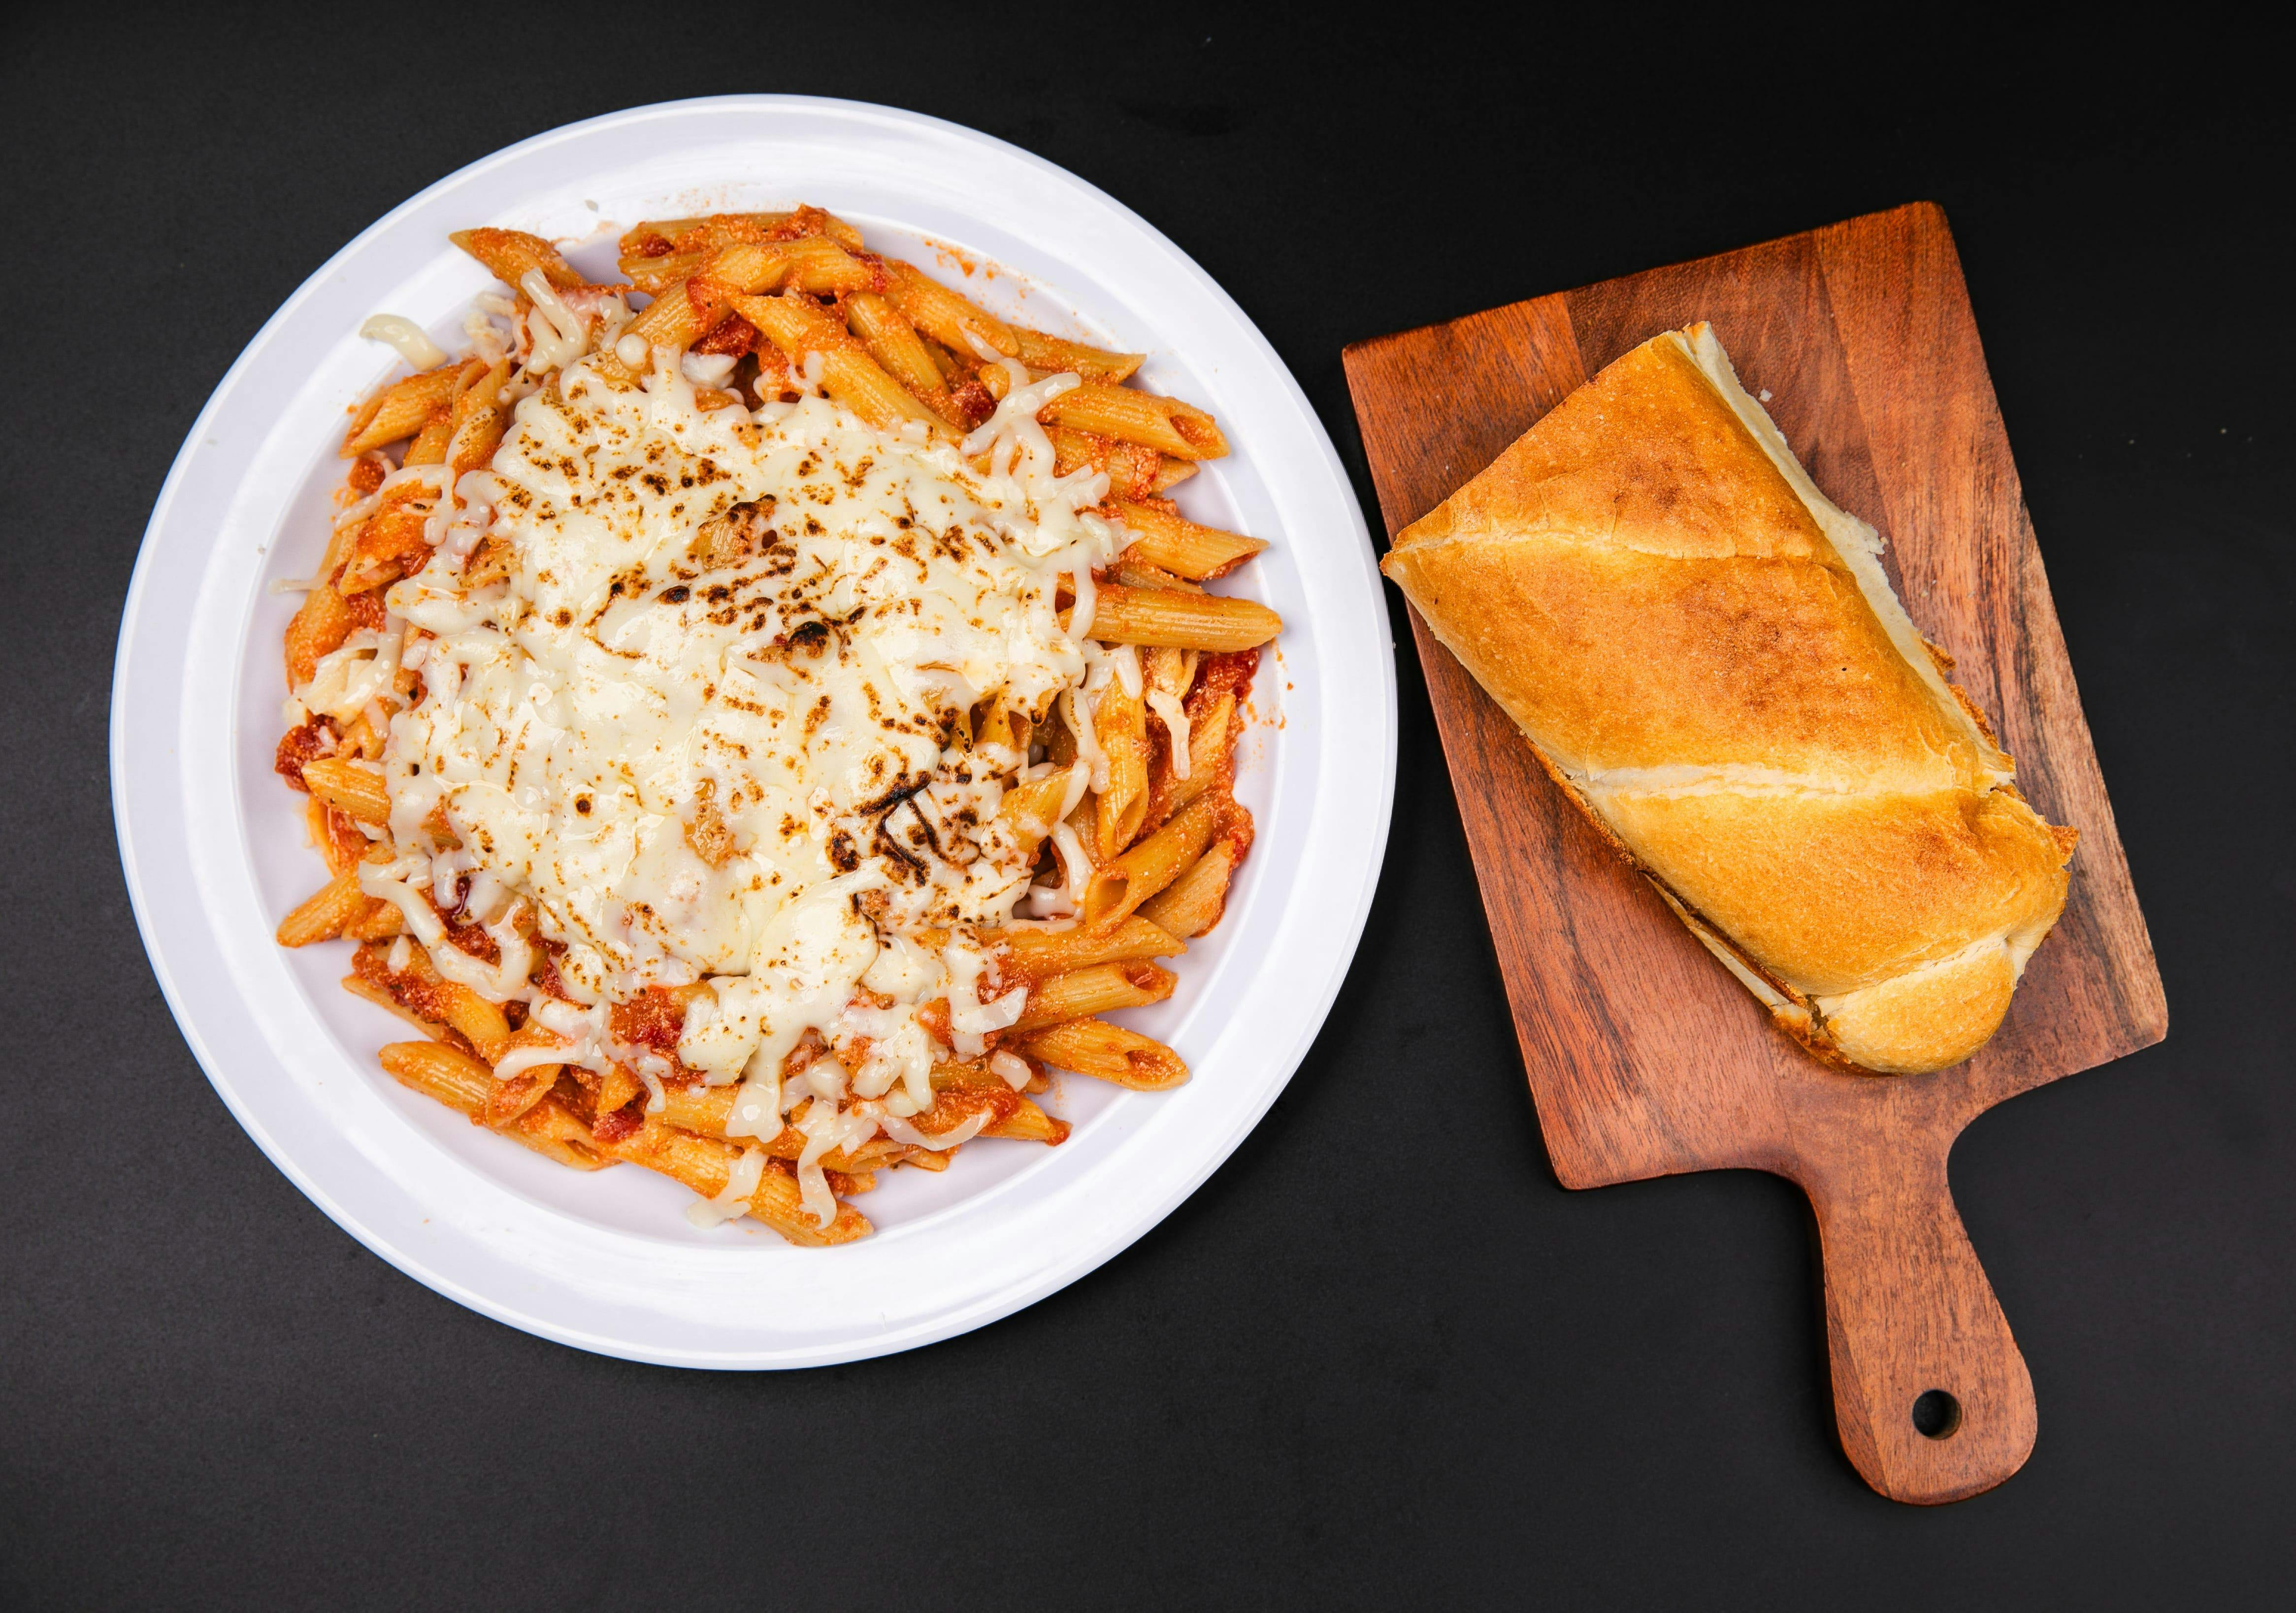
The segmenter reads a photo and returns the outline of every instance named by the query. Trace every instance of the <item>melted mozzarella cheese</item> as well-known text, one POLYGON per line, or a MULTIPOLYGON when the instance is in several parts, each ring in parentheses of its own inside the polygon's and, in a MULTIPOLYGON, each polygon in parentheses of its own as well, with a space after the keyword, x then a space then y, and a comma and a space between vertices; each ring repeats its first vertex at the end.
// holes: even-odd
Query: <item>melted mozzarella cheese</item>
POLYGON ((706 1231, 745 1212, 763 1177, 767 1156, 763 1150, 747 1149, 731 1167, 726 1186, 712 1199, 699 1199, 686 1208, 688 1222, 706 1231))
POLYGON ((447 362, 447 356, 417 323, 403 316, 388 313, 373 315, 363 323, 358 333, 363 338, 384 342, 393 348, 415 372, 426 372, 436 368, 447 362))
MULTIPOLYGON (((837 1113, 845 1076, 807 1112, 806 1205, 823 1215, 818 1159, 931 1108, 934 1042, 915 1014, 945 995, 961 1053, 1019 1015, 1018 990, 980 1003, 982 958, 965 936, 1008 919, 1026 889, 1034 850, 996 811, 1025 755, 964 749, 968 712, 990 698, 1042 722, 1055 708, 1088 735, 1087 651, 1054 610, 1059 583, 1081 592, 1123 535, 1076 507, 1104 491, 1092 479, 1057 479, 1032 419, 1001 422, 983 474, 952 443, 875 430, 820 396, 758 411, 696 406, 697 367, 662 348, 638 388, 608 382, 584 359, 521 400, 493 463, 456 487, 470 541, 442 544, 428 567, 390 590, 390 611, 421 631, 422 697, 393 717, 383 758, 394 839, 423 854, 362 874, 362 888, 396 902, 443 970, 498 998, 535 995, 508 977, 531 955, 512 921, 524 905, 557 954, 558 980, 581 1003, 605 1005, 654 986, 706 985, 687 1006, 678 1057, 714 1083, 741 1082, 740 1132, 770 1138, 803 1090, 782 1093, 781 1064, 808 1030, 870 1047, 849 1079, 867 1113, 837 1113), (455 890, 503 949, 499 967, 457 954, 421 890, 451 909, 455 890), (510 551, 508 579, 465 587, 466 553, 482 537, 510 551), (443 876, 423 860, 448 851, 443 876)), ((346 711, 398 669, 395 637, 347 650, 302 695, 313 710, 346 711)), ((537 1018, 577 1043, 558 1061, 607 1061, 603 1011, 535 996, 537 1018)), ((547 325, 561 310, 526 287, 547 325)), ((1114 675, 1136 687, 1136 661, 1114 675)))
POLYGON ((1154 690, 1145 695, 1145 703, 1165 725, 1169 741, 1168 750, 1174 777, 1185 781, 1190 777, 1191 721, 1179 697, 1165 690, 1154 690))

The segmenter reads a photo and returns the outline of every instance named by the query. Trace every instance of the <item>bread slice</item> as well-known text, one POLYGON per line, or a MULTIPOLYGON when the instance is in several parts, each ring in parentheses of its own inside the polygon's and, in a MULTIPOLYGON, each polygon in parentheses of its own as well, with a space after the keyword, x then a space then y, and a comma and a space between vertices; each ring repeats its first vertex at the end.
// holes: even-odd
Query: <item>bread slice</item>
POLYGON ((2061 913, 2076 831, 2046 824, 2015 791, 2013 764, 1889 586, 1877 533, 1820 494, 1760 405, 1745 393, 1711 329, 1701 323, 1637 347, 1563 401, 1441 506, 1398 534, 1382 568, 1526 735, 1545 768, 1785 1029, 1828 1061, 1891 1074, 1931 1070, 1969 1058, 1997 1028, 2026 962, 2061 913))

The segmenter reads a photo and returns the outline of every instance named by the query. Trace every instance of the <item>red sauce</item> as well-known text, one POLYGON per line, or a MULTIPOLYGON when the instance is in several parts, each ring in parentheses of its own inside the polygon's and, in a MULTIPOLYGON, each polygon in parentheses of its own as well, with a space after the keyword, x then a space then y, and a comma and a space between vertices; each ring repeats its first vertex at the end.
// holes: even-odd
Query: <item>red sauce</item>
POLYGON ((625 1140, 643 1128, 645 1100, 642 1094, 619 1109, 598 1118, 591 1129, 599 1142, 611 1146, 625 1140))
POLYGON ((330 806, 324 813, 325 832, 332 852, 330 859, 332 865, 347 868, 359 862, 371 844, 348 815, 330 806))
POLYGON ((550 996, 563 1001, 573 1001, 572 995, 565 985, 557 967, 557 958, 565 949, 564 944, 544 939, 538 943, 545 951, 546 955, 540 968, 532 977, 534 983, 550 996))
POLYGON ((758 333, 754 326, 739 315, 731 315, 689 349, 697 354, 742 356, 756 348, 758 333))
POLYGON ((933 999, 919 1006, 915 1015, 916 1021, 936 1041, 945 1045, 953 1045, 953 1028, 950 1022, 948 1003, 945 997, 933 999))
POLYGON ((649 987, 636 998, 612 1005, 610 1015, 610 1031, 618 1042, 642 1046, 675 1059, 685 1011, 684 1004, 674 998, 665 987, 649 987))
POLYGON ((951 390, 951 400, 967 430, 974 430, 995 412, 996 399, 979 381, 967 381, 951 390))
POLYGON ((1224 693, 1233 694, 1239 707, 1247 700, 1257 669, 1260 652, 1258 648, 1232 652, 1214 652, 1201 657, 1195 682, 1185 703, 1192 718, 1224 693))
POLYGON ((1222 818, 1216 838, 1226 843, 1231 852, 1234 865, 1240 866, 1250 849, 1255 836, 1255 825, 1250 811, 1231 801, 1222 818))
POLYGON ((313 760, 335 755, 340 736, 331 718, 315 717, 283 735, 275 754, 275 771, 286 779, 294 789, 308 792, 301 775, 304 766, 313 760))
POLYGON ((891 278, 881 256, 866 251, 852 251, 848 254, 866 268, 871 276, 871 284, 862 289, 882 295, 889 293, 891 290, 891 278))
POLYGON ((365 590, 348 596, 346 600, 351 617, 358 628, 380 634, 386 626, 387 611, 381 590, 365 590))
POLYGON ((671 1067, 659 1077, 666 1086, 684 1088, 703 1081, 702 1073, 683 1064, 676 1053, 685 1012, 685 1003, 667 987, 649 987, 635 999, 612 1005, 609 1018, 610 1033, 619 1043, 643 1047, 665 1058, 671 1067))
MULTIPOLYGON (((362 946, 354 956, 353 973, 388 992, 400 1005, 422 1019, 442 1027, 446 1026, 451 993, 447 982, 435 978, 427 978, 413 970, 393 971, 388 967, 388 947, 379 943, 362 946)), ((470 1044, 457 1032, 449 1032, 453 1044, 469 1051, 470 1044)))
POLYGON ((448 939, 457 949, 490 965, 499 964, 501 955, 499 945, 480 924, 455 916, 459 912, 462 893, 467 882, 467 876, 458 880, 455 892, 457 905, 455 910, 440 910, 431 893, 425 893, 426 898, 439 913, 448 939))

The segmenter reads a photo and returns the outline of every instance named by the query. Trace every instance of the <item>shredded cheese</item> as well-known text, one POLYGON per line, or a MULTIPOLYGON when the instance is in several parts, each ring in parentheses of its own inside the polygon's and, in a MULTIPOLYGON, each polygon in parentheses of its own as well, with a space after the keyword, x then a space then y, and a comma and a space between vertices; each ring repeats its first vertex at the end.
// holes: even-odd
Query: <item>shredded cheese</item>
POLYGON ((730 1168, 726 1184, 715 1197, 696 1200, 685 1209, 688 1221, 699 1229, 708 1230, 745 1213, 763 1178, 767 1155, 760 1149, 746 1149, 730 1168))
MULTIPOLYGON (((988 1037, 1019 1020, 1026 988, 996 989, 977 934, 1043 905, 1027 883, 1043 825, 1016 828, 997 806, 1029 766, 1020 750, 966 747, 967 713, 992 698, 1042 724, 1057 708, 1078 737, 1059 816, 1107 774, 1085 686, 1141 690, 1139 656, 1089 644, 1094 575, 1121 546, 1121 529, 1085 511, 1105 495, 1105 476, 1060 476, 1036 412, 1078 380, 1016 373, 997 413, 963 444, 873 429, 821 394, 821 356, 804 356, 797 402, 701 410, 695 390, 727 381, 733 365, 619 335, 622 311, 561 295, 537 272, 521 279, 523 370, 504 394, 512 421, 489 465, 461 476, 422 466, 430 561, 388 590, 386 631, 352 635, 294 693, 302 708, 387 729, 382 766, 398 861, 361 866, 360 889, 396 905, 406 921, 395 959, 421 946, 440 975, 497 1002, 521 1001, 554 1041, 506 1052, 498 1077, 555 1064, 634 1073, 658 1113, 678 1065, 736 1089, 726 1134, 769 1143, 798 1108, 800 1197, 819 1225, 837 1214, 821 1162, 879 1135, 942 1150, 977 1134, 987 1114, 935 1136, 912 1122, 932 1108, 936 1061, 988 1055, 988 1037), (672 1060, 613 1041, 610 1009, 651 987, 695 985, 672 1060), (502 581, 466 578, 467 558, 489 539, 510 561, 502 581), (456 943, 441 912, 481 929, 500 955, 492 964, 456 943), (599 373, 594 347, 640 373, 636 387, 599 373), (529 984, 546 942, 556 995, 529 984), (783 1077, 807 1036, 818 1038, 802 1073, 783 1077), (399 673, 419 669, 420 699, 398 692, 399 673)), ((723 1194, 693 1207, 697 1225, 741 1213, 766 1154, 751 1147, 723 1194)), ((1071 912, 1090 870, 1072 828, 1056 823, 1071 912)), ((999 1077, 1025 1086, 1027 1062, 997 1054, 999 1077)), ((381 491, 340 513, 345 524, 381 508, 381 491)))
POLYGON ((1152 690, 1145 695, 1145 703, 1165 725, 1169 737, 1170 761, 1175 777, 1185 782, 1190 775, 1191 721, 1179 697, 1165 690, 1152 690))
POLYGON ((428 372, 446 364, 447 356, 414 322, 398 315, 379 314, 367 319, 359 329, 361 338, 381 341, 393 348, 415 372, 428 372))

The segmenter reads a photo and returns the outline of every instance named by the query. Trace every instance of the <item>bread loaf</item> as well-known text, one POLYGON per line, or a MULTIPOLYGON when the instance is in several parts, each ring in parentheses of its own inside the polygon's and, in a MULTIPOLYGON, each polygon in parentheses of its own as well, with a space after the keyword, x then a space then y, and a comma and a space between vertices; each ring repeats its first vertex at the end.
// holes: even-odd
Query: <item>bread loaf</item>
POLYGON ((2046 824, 2020 796, 1986 719, 1944 675, 1952 663, 1920 635, 1883 574, 1879 535, 1817 491, 1761 406, 1745 393, 1709 326, 1663 333, 1613 363, 1546 416, 1444 504, 1398 535, 1382 565, 1446 644, 1519 725, 1550 775, 1787 1031, 1826 1060, 1890 1074, 1931 1070, 1968 1058, 2000 1024, 2023 967, 2062 909, 2075 831, 2046 824))

